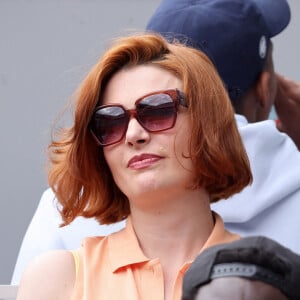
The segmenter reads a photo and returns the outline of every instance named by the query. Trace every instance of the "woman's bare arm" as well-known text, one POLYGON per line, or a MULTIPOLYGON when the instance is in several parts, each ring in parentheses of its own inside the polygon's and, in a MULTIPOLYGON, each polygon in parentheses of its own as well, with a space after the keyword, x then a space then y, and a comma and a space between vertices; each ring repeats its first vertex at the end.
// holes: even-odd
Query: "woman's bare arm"
POLYGON ((75 280, 75 266, 73 256, 70 251, 60 250, 55 250, 40 256, 33 260, 28 266, 22 276, 18 291, 17 300, 41 300, 39 299, 48 300, 66 300, 71 299, 71 297, 75 280))

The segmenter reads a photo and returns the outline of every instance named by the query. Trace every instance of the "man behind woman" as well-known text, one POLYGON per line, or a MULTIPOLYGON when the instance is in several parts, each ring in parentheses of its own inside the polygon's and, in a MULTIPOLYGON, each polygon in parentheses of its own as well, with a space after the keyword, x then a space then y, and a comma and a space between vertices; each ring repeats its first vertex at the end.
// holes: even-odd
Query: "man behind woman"
POLYGON ((280 130, 285 130, 293 138, 295 142, 299 142, 300 122, 300 86, 281 77, 276 76, 273 63, 273 49, 272 38, 284 30, 290 21, 290 10, 287 0, 214 0, 210 1, 200 0, 195 1, 187 0, 163 0, 148 23, 147 29, 164 35, 172 39, 175 37, 203 50, 212 60, 225 84, 235 111, 237 123, 249 158, 253 175, 253 183, 240 193, 233 196, 231 202, 221 201, 212 206, 224 219, 227 228, 244 236, 253 235, 263 235, 274 239, 300 254, 300 233, 298 229, 300 225, 298 214, 300 194, 300 144, 295 145, 291 139, 276 128, 276 124, 273 120, 267 120, 273 103, 275 104, 280 122, 277 123, 280 130))

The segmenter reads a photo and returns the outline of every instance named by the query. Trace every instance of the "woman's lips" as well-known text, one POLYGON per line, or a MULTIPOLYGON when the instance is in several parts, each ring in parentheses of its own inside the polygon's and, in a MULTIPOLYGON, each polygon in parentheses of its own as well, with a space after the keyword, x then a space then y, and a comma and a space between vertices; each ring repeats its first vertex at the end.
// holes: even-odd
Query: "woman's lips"
POLYGON ((162 157, 158 155, 152 154, 142 154, 132 157, 129 161, 127 167, 134 170, 146 168, 152 165, 159 160, 163 158, 162 157))

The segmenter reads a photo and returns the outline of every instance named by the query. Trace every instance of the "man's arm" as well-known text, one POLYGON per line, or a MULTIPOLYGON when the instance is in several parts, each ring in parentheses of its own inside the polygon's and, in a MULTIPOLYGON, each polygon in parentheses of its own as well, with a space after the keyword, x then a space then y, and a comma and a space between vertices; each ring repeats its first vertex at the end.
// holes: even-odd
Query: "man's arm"
POLYGON ((278 86, 277 89, 277 93, 275 101, 275 108, 278 116, 277 127, 280 131, 287 133, 293 140, 297 147, 300 151, 300 84, 292 80, 281 75, 277 74, 277 82, 278 86))

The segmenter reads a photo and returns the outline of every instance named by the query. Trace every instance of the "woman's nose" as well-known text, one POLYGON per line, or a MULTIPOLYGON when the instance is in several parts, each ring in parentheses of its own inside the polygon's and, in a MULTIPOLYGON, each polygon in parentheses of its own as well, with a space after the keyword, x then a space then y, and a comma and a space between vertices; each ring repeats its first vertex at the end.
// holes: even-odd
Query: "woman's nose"
POLYGON ((125 143, 132 145, 146 144, 149 142, 150 138, 150 133, 140 125, 136 118, 131 118, 129 121, 127 130, 125 136, 125 143))

